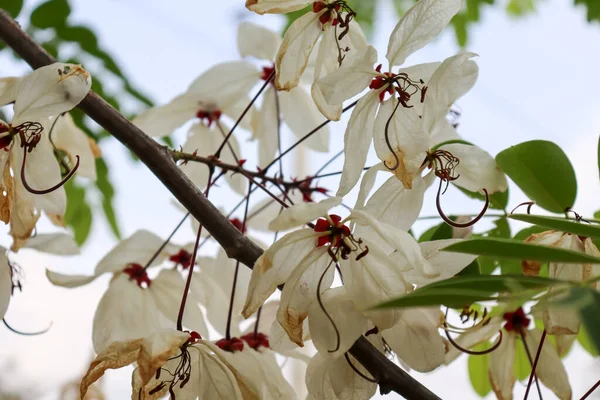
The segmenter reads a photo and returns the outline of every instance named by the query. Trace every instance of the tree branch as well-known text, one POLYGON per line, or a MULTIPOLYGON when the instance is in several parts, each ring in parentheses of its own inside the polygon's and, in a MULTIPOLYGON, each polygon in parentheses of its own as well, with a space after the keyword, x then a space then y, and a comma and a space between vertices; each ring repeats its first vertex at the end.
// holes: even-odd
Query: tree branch
MULTIPOLYGON (((91 91, 79 105, 79 108, 139 157, 139 158, 186 209, 208 230, 224 249, 229 257, 238 260, 251 268, 263 251, 232 225, 187 177, 177 166, 168 150, 157 143, 129 121, 95 93, 91 91)), ((404 371, 390 361, 362 336, 349 351, 378 381, 382 393, 396 392, 410 400, 439 400, 439 398, 404 371)), ((34 69, 56 62, 53 58, 27 35, 5 10, 0 9, 0 38, 34 69)))

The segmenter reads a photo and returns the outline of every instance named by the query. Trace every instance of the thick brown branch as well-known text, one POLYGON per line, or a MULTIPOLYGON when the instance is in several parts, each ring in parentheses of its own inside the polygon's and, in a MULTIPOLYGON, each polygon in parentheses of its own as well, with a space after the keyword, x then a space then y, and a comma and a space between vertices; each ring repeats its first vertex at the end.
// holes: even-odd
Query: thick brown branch
MULTIPOLYGON (((251 268, 258 257, 262 254, 262 250, 244 236, 229 222, 185 175, 177 166, 168 150, 158 144, 130 122, 95 93, 91 91, 79 106, 84 112, 138 156, 138 157, 195 218, 207 229, 226 251, 229 257, 234 258, 251 268)), ((439 398, 390 361, 364 338, 360 338, 349 351, 377 380, 383 393, 388 393, 392 390, 411 400, 431 400, 439 398)), ((0 9, 0 38, 34 69, 56 62, 53 58, 31 39, 5 11, 0 9)))

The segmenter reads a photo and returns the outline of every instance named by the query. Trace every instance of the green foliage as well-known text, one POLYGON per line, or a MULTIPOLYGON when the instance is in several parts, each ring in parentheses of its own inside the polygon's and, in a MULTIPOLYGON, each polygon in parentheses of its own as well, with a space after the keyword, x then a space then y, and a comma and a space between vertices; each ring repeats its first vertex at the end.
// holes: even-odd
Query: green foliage
MULTIPOLYGON (((506 210, 505 209, 508 203, 509 197, 509 191, 507 187, 507 190, 503 192, 496 192, 489 196, 489 208, 502 210, 506 210)), ((455 186, 463 193, 469 197, 475 199, 485 201, 485 196, 481 194, 476 192, 472 192, 458 186, 455 186)))
POLYGON ((108 168, 105 162, 102 158, 96 159, 96 167, 97 175, 96 186, 102 194, 102 207, 106 218, 114 235, 120 239, 121 235, 115 212, 113 205, 113 201, 115 193, 114 189, 109 179, 108 168))
POLYGON ((86 191, 84 187, 79 186, 71 179, 64 187, 68 197, 67 208, 64 217, 66 225, 72 229, 76 243, 80 246, 85 242, 89 235, 91 228, 93 218, 91 209, 85 198, 86 191))
POLYGON ((600 319, 597 318, 600 313, 600 293, 593 288, 583 287, 572 287, 569 291, 567 296, 553 302, 554 305, 570 307, 576 307, 579 311, 580 317, 583 325, 589 337, 593 349, 597 352, 600 348, 600 319))
POLYGON ((535 0, 510 0, 506 6, 506 10, 509 15, 516 17, 524 15, 529 14, 535 11, 535 0))
POLYGON ((600 352, 596 349, 592 343, 589 335, 586 330, 585 326, 581 326, 580 329, 579 333, 577 337, 577 340, 582 347, 591 355, 595 357, 599 356, 600 352))
POLYGON ((575 0, 575 5, 582 4, 587 8, 587 17, 588 21, 600 21, 600 2, 596 0, 575 0))
POLYGON ((444 305, 454 308, 461 308, 472 303, 482 301, 499 300, 498 293, 502 293, 502 299, 509 299, 516 300, 520 298, 527 299, 534 294, 545 290, 552 285, 569 284, 568 282, 539 277, 515 275, 471 275, 467 276, 458 276, 424 286, 408 294, 385 303, 380 304, 375 308, 396 308, 444 305))
POLYGON ((7 2, 5 3, 7 4, 2 4, 2 8, 4 8, 12 18, 16 18, 19 14, 20 13, 24 3, 24 0, 11 0, 7 2))
POLYGON ((600 258, 595 257, 584 253, 569 250, 526 243, 516 240, 487 237, 461 241, 448 246, 441 250, 446 251, 478 255, 482 255, 499 259, 532 260, 543 262, 584 263, 600 263, 600 258))
POLYGON ((515 353, 514 368, 515 376, 517 380, 522 381, 526 379, 530 376, 531 372, 531 362, 530 362, 522 340, 516 340, 515 353))
MULTIPOLYGON (((479 395, 483 397, 490 393, 492 389, 488 376, 489 354, 482 355, 469 355, 468 360, 468 372, 471 383, 474 389, 479 395)), ((472 350, 477 351, 482 351, 490 348, 491 344, 487 341, 473 347, 472 350)))
POLYGON ((550 229, 579 235, 589 237, 600 237, 600 226, 568 220, 563 218, 549 217, 524 214, 511 214, 508 218, 533 224, 550 229))
POLYGON ((496 156, 496 162, 530 199, 534 201, 541 207, 551 212, 560 213, 564 212, 574 204, 577 192, 577 184, 574 170, 569 160, 562 149, 553 142, 539 140, 535 140, 516 145, 504 150, 496 156))
POLYGON ((65 26, 68 18, 71 12, 71 9, 67 0, 50 0, 40 5, 31 13, 30 20, 32 26, 42 29, 51 28, 58 29, 65 26))

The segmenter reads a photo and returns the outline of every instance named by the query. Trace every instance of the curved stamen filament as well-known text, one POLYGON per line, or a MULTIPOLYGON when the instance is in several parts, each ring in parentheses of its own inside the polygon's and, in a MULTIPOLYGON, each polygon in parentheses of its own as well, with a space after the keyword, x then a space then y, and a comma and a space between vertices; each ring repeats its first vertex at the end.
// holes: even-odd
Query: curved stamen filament
POLYGON ((448 324, 444 323, 444 331, 447 338, 450 343, 456 348, 460 351, 472 355, 483 355, 491 353, 499 347, 502 341, 503 335, 502 330, 499 330, 499 336, 497 342, 490 348, 486 350, 481 351, 477 351, 471 350, 464 348, 454 341, 447 329, 447 325, 448 324))
POLYGON ((52 325, 52 323, 45 329, 41 331, 33 332, 23 332, 15 329, 8 324, 4 318, 2 320, 4 324, 8 329, 14 333, 25 336, 34 336, 44 334, 44 333, 48 332, 52 325))
POLYGON ((512 214, 520 207, 525 205, 529 206, 527 208, 527 214, 530 214, 532 206, 536 203, 533 201, 527 201, 529 202, 525 202, 521 203, 518 205, 512 210, 511 210, 510 214, 512 214))
POLYGON ((344 356, 347 362, 354 372, 362 378, 369 382, 373 383, 377 383, 378 382, 376 379, 370 378, 365 375, 361 372, 356 367, 349 358, 348 353, 345 353, 344 356))
POLYGON ((387 165, 387 161, 384 161, 384 166, 390 170, 395 170, 399 165, 400 161, 397 154, 395 150, 392 146, 389 137, 389 126, 398 108, 401 103, 399 100, 390 116, 386 122, 384 134, 385 141, 388 148, 392 153, 395 160, 395 164, 391 167, 387 165))
POLYGON ((327 351, 331 353, 338 351, 340 347, 341 343, 341 337, 338 328, 333 319, 327 311, 322 301, 321 296, 321 286, 324 278, 334 261, 337 261, 337 256, 329 247, 328 251, 332 259, 321 275, 317 287, 317 300, 321 309, 327 318, 330 322, 335 332, 336 336, 336 347, 332 350, 327 351))
POLYGON ((25 150, 23 154, 23 159, 21 167, 21 178, 23 185, 28 192, 38 195, 48 194, 58 189, 68 182, 77 170, 80 164, 80 159, 79 155, 76 155, 76 163, 74 167, 69 172, 59 183, 47 189, 40 190, 32 188, 27 182, 25 175, 25 169, 27 150, 25 150))
POLYGON ((464 223, 458 223, 452 220, 447 216, 445 214, 442 209, 440 200, 441 196, 441 191, 443 180, 440 180, 440 184, 438 188, 436 199, 436 205, 438 212, 440 216, 448 225, 459 228, 464 228, 472 226, 480 220, 485 214, 488 208, 489 204, 489 196, 487 190, 484 188, 483 190, 485 194, 486 198, 485 204, 481 212, 472 220, 468 222, 464 223))

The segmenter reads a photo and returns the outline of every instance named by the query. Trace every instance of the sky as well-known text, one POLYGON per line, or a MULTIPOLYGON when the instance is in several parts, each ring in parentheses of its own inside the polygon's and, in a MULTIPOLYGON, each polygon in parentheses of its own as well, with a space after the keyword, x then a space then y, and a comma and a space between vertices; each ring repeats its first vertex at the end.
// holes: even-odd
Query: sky
MULTIPOLYGON (((536 139, 552 140, 564 149, 575 167, 580 187, 575 208, 581 215, 589 215, 600 208, 600 190, 595 159, 600 125, 600 80, 596 77, 600 68, 600 24, 587 24, 583 7, 573 7, 571 0, 541 0, 535 15, 515 20, 506 15, 500 7, 484 8, 480 23, 471 28, 468 50, 477 53, 480 75, 476 87, 458 102, 462 112, 459 130, 466 140, 476 143, 493 154, 519 142, 536 139)), ((74 0, 72 20, 93 27, 103 45, 108 48, 133 82, 159 104, 163 104, 185 90, 192 80, 216 62, 238 59, 235 26, 239 20, 250 20, 275 29, 282 27, 283 20, 276 16, 260 17, 245 11, 242 0, 201 1, 117 0, 96 1, 74 0)), ((26 273, 25 291, 12 300, 6 319, 23 331, 35 331, 53 325, 47 334, 35 337, 20 337, 0 328, 0 342, 10 344, 0 347, 0 387, 27 393, 24 398, 56 399, 57 387, 82 375, 92 356, 91 325, 95 308, 110 279, 103 277, 81 290, 53 288, 44 275, 44 268, 79 274, 91 273, 96 263, 116 242, 102 217, 96 217, 90 238, 78 256, 63 258, 42 256, 23 250, 16 258, 26 273)), ((165 237, 183 216, 165 188, 141 165, 133 161, 117 141, 104 141, 102 149, 111 169, 111 177, 117 189, 116 206, 124 237, 143 227, 165 237)), ((430 374, 413 374, 416 378, 444 399, 478 399, 469 385, 465 357, 430 374)), ((600 378, 600 364, 576 346, 564 360, 576 399, 600 378)), ((441 60, 458 52, 453 32, 448 31, 432 44, 408 59, 407 64, 441 60)), ((383 60, 388 36, 398 19, 390 3, 384 3, 378 12, 375 34, 372 41, 383 60)), ((108 373, 103 383, 109 399, 126 398, 129 394, 129 370, 108 373)), ((443 204, 454 213, 472 213, 481 204, 464 198, 458 191, 449 190, 443 204)), ((6 57, 0 57, 0 75, 20 74, 28 70, 6 57)), ((332 127, 331 148, 336 151, 342 147, 343 126, 342 122, 332 127)), ((317 153, 305 153, 303 169, 307 172, 324 160, 317 153)), ((191 241, 192 229, 188 225, 174 237, 180 243, 191 241)), ((422 215, 436 215, 433 196, 429 193, 422 215)), ((527 199, 512 185, 510 204, 515 205, 527 199)), ((225 194, 214 199, 220 206, 232 205, 232 197, 225 194)), ((245 150, 256 151, 245 135, 240 138, 245 150)), ((517 382, 514 395, 521 398, 525 388, 517 382)), ((48 231, 51 227, 45 222, 39 229, 48 231)), ((419 223, 417 230, 426 228, 426 223, 419 223)), ((342 168, 340 162, 329 171, 342 168)), ((11 243, 4 234, 4 245, 11 243)), ((372 153, 370 162, 377 162, 372 153)), ((298 162, 290 159, 288 166, 298 162)), ((335 191, 335 181, 329 185, 335 191)))

